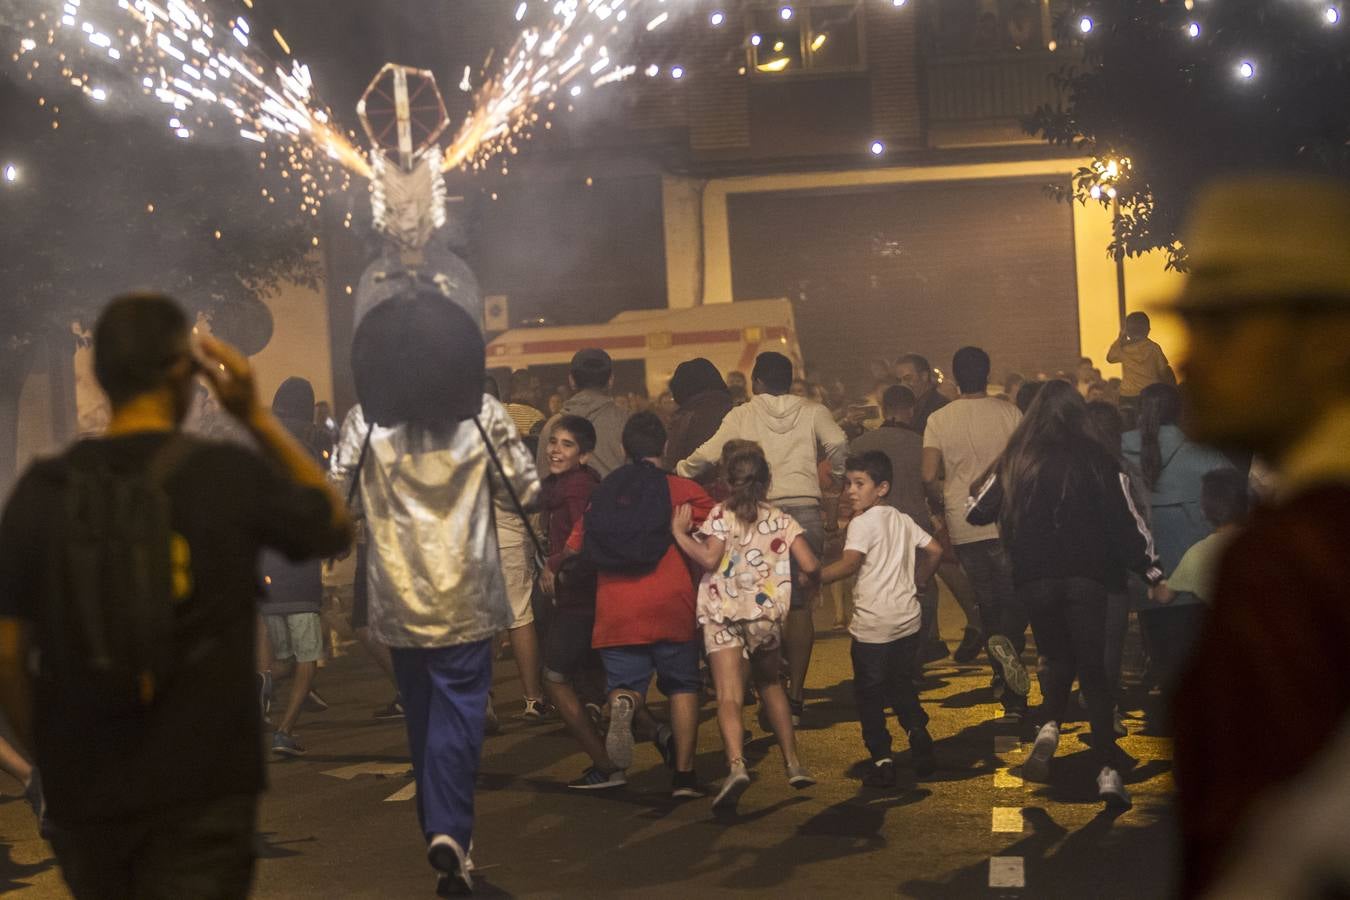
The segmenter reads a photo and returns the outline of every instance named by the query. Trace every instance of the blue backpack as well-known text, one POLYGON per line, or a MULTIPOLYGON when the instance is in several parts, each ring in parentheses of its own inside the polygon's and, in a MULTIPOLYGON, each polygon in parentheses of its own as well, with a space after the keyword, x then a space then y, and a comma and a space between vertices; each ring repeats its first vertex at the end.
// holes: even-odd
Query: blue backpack
POLYGON ((655 568, 672 544, 670 491, 666 473, 648 461, 626 465, 612 472, 593 491, 584 519, 583 555, 600 571, 636 574, 650 571, 655 568))

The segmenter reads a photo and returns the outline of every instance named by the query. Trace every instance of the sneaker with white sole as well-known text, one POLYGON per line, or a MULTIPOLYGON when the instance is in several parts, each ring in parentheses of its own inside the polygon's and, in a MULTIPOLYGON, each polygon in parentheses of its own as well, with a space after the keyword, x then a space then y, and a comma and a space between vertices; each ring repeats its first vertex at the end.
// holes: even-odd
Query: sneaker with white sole
POLYGON ((672 772, 672 799, 694 799, 704 796, 704 792, 699 785, 696 772, 692 770, 688 771, 678 771, 672 772))
POLYGON ((293 734, 278 731, 273 734, 271 749, 272 753, 280 756, 297 757, 305 755, 307 750, 297 739, 293 734))
POLYGON ((1109 766, 1104 766, 1097 777, 1099 796, 1109 807, 1128 809, 1132 808, 1132 800, 1120 774, 1117 770, 1109 766))
POLYGON ((1059 728, 1057 722, 1047 722, 1040 729, 1030 752, 1022 767, 1022 775, 1025 780, 1041 783, 1048 783, 1050 763, 1058 748, 1060 737, 1059 728))
POLYGON ((611 762, 620 769, 625 770, 632 766, 634 745, 633 722, 636 705, 632 696, 620 692, 611 703, 611 716, 606 738, 606 751, 611 762))
POLYGON ((717 812, 731 811, 735 809, 740 797, 748 787, 751 780, 743 760, 731 764, 729 773, 722 783, 720 789, 713 802, 713 810, 717 812))
POLYGON ((401 697, 396 696, 394 700, 387 706, 376 710, 373 714, 373 718, 380 720, 391 720, 405 718, 405 712, 401 702, 401 697))
POLYGON ((473 890, 472 867, 466 852, 451 836, 438 834, 432 837, 428 845, 427 858, 430 865, 442 875, 438 888, 438 895, 449 896, 470 894, 473 890))
POLYGON ((987 649, 991 659, 1001 672, 1006 688, 1021 697, 1026 697, 1030 691, 1030 676, 1011 641, 1004 635, 995 635, 988 640, 987 649))
POLYGON ((788 766, 786 770, 788 783, 793 789, 802 790, 814 786, 817 782, 801 764, 793 766, 788 766))
POLYGON ((524 697, 524 710, 516 717, 533 723, 542 722, 551 710, 545 699, 524 697))
POLYGON ((568 783, 568 788, 576 790, 602 790, 620 787, 626 785, 626 777, 622 769, 607 773, 595 766, 591 766, 580 777, 568 783))

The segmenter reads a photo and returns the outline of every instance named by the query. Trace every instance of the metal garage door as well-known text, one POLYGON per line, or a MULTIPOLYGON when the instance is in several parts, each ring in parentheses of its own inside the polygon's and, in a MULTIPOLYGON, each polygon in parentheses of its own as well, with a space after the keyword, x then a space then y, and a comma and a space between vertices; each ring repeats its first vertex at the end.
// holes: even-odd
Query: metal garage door
POLYGON ((1079 333, 1071 208, 1046 196, 1044 179, 932 183, 812 192, 736 194, 728 199, 734 299, 741 300, 778 296, 793 298, 803 349, 811 370, 862 387, 870 360, 918 351, 947 371, 953 351, 967 343, 982 346, 992 354, 995 379, 1012 370, 1031 373, 1072 367, 1079 353, 1079 333))

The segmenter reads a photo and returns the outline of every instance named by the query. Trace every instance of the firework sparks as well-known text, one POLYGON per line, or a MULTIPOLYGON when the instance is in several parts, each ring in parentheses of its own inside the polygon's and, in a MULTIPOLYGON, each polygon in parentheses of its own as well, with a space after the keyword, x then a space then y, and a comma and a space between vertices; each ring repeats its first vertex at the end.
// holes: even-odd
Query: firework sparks
POLYGON ((543 23, 526 25, 509 51, 504 54, 495 74, 484 77, 475 95, 475 104, 445 152, 442 167, 445 171, 457 168, 484 170, 499 153, 515 153, 517 139, 539 120, 536 106, 566 87, 572 96, 580 96, 583 81, 597 87, 627 79, 637 71, 636 66, 621 64, 609 47, 625 41, 628 35, 659 28, 671 19, 666 0, 524 0, 515 8, 515 21, 525 21, 533 12, 545 16, 543 23))
POLYGON ((30 31, 21 41, 16 59, 29 66, 29 79, 45 65, 94 100, 148 98, 166 107, 168 128, 181 139, 192 139, 202 128, 233 127, 242 139, 264 145, 260 159, 273 162, 296 187, 302 211, 315 215, 327 190, 347 188, 352 173, 369 178, 371 165, 349 136, 334 125, 330 111, 316 102, 309 68, 291 58, 285 38, 277 31, 270 36, 287 53, 285 64, 267 57, 254 42, 250 24, 244 16, 219 18, 203 0, 64 0, 58 11, 36 9, 27 22, 30 31))
MULTIPOLYGON (((29 0, 30 18, 14 59, 27 68, 27 78, 53 72, 95 101, 129 102, 145 97, 166 107, 169 131, 187 141, 204 128, 231 127, 242 140, 259 144, 261 167, 275 166, 300 195, 302 211, 315 215, 326 192, 348 189, 353 174, 369 180, 374 172, 369 157, 356 143, 355 134, 336 125, 331 111, 317 101, 309 69, 291 55, 289 42, 280 31, 256 35, 246 15, 219 15, 208 0, 29 0), (271 47, 284 52, 283 63, 266 55, 271 47)), ((615 48, 668 22, 676 2, 664 0, 521 0, 512 10, 523 29, 509 51, 483 65, 473 106, 442 157, 441 169, 485 169, 496 155, 517 153, 516 141, 541 119, 536 107, 562 90, 579 97, 584 86, 597 87, 628 79, 638 68, 620 61, 615 48)), ((467 69, 460 89, 472 89, 467 69)), ((268 203, 276 203, 276 194, 263 191, 268 203)))

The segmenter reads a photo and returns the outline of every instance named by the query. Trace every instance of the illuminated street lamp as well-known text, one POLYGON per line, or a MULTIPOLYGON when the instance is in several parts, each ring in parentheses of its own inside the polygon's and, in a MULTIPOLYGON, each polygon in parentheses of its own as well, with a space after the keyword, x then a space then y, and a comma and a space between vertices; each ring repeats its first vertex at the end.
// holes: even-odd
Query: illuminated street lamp
POLYGON ((1121 178, 1128 173, 1131 163, 1128 158, 1109 158, 1095 161, 1093 168, 1097 175, 1097 182, 1089 191, 1093 199, 1099 199, 1103 193, 1111 200, 1113 235, 1116 239, 1117 245, 1113 254, 1115 260, 1118 310, 1122 329, 1127 313, 1125 276, 1124 249, 1118 236, 1121 219, 1119 203, 1119 191, 1117 185, 1121 178))

